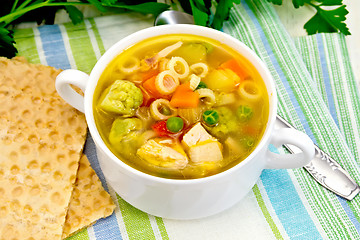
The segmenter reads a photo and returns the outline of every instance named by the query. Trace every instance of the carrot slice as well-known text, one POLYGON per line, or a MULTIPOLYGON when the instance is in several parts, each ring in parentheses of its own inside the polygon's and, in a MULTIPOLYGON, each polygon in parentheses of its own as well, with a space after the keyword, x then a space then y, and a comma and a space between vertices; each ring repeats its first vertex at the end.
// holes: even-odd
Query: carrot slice
POLYGON ((162 98, 169 99, 169 96, 164 95, 159 92, 156 87, 155 83, 156 75, 149 79, 145 81, 144 81, 142 85, 144 89, 150 93, 150 95, 157 99, 158 98, 162 98))
POLYGON ((143 82, 155 76, 159 73, 158 69, 151 69, 145 72, 143 72, 139 75, 141 75, 141 78, 143 82))
POLYGON ((141 89, 143 96, 143 101, 141 105, 141 107, 144 106, 149 107, 152 102, 156 100, 156 98, 150 94, 147 90, 145 90, 143 86, 139 85, 141 86, 137 86, 141 89))
POLYGON ((248 75, 248 74, 245 70, 245 69, 240 66, 239 62, 235 59, 231 59, 225 62, 220 65, 220 68, 226 69, 230 69, 231 70, 238 75, 241 79, 241 80, 245 79, 248 75))
POLYGON ((185 108, 194 108, 198 106, 199 102, 199 95, 198 93, 191 90, 189 81, 186 83, 182 84, 177 87, 170 101, 170 105, 174 107, 185 108))

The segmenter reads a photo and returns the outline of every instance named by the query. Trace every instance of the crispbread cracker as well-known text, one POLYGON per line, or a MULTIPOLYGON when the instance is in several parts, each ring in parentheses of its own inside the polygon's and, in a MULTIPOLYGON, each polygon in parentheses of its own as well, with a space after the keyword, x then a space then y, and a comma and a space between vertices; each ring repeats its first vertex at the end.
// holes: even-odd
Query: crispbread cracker
POLYGON ((97 220, 111 215, 115 208, 115 205, 110 196, 103 188, 101 183, 95 172, 91 167, 87 158, 84 154, 80 159, 80 163, 78 173, 69 207, 63 232, 63 238, 71 236, 83 228, 92 224, 97 220))
POLYGON ((61 239, 66 214, 77 173, 80 156, 86 137, 86 124, 84 115, 73 108, 62 100, 58 95, 54 87, 55 78, 61 71, 47 66, 28 64, 24 58, 15 58, 11 60, 4 58, 0 58, 0 207, 0 239, 37 239, 61 239))

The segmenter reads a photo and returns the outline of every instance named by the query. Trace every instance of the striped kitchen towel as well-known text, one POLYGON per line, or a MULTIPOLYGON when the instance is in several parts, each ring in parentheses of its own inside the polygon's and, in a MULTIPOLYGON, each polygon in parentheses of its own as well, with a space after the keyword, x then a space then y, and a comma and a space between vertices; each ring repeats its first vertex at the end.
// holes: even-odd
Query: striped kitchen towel
MULTIPOLYGON (((344 36, 336 33, 330 34, 320 34, 293 39, 288 35, 271 4, 261 0, 248 0, 235 7, 224 27, 224 31, 243 42, 256 52, 268 67, 276 82, 279 100, 279 114, 310 136, 313 141, 341 164, 358 183, 360 179, 359 157, 360 147, 360 97, 350 65, 344 36)), ((187 221, 178 221, 159 218, 140 211, 122 200, 106 182, 97 161, 94 143, 89 135, 86 143, 85 151, 93 167, 117 204, 117 208, 114 214, 77 234, 70 239, 222 239, 360 239, 360 196, 349 202, 328 191, 315 182, 304 169, 286 170, 264 170, 259 180, 250 193, 239 203, 225 212, 203 219, 187 221)), ((30 62, 43 64, 65 69, 69 68, 78 69, 89 73, 97 60, 112 44, 131 33, 153 25, 153 17, 132 13, 88 19, 83 23, 75 26, 70 23, 16 30, 15 34, 19 55, 25 56, 30 62)))

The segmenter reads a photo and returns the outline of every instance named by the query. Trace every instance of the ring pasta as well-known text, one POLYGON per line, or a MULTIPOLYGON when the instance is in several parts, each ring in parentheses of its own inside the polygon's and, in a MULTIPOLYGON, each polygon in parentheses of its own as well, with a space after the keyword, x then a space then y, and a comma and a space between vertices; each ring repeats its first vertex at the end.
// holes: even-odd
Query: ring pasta
POLYGON ((179 85, 179 81, 178 77, 173 71, 169 70, 165 70, 158 74, 156 78, 155 83, 157 90, 162 94, 167 95, 173 93, 178 85, 179 85))
POLYGON ((198 63, 192 64, 190 67, 190 69, 193 73, 201 78, 203 78, 208 74, 209 68, 207 64, 200 62, 198 63))
POLYGON ((202 99, 203 99, 204 103, 208 105, 214 105, 216 100, 214 92, 210 89, 206 88, 202 88, 195 91, 196 92, 199 94, 199 98, 202 99))
POLYGON ((180 57, 172 57, 169 62, 168 65, 169 70, 173 71, 180 79, 182 79, 186 78, 189 74, 189 72, 190 72, 188 63, 182 58, 180 57))
POLYGON ((225 94, 220 94, 216 96, 216 106, 221 106, 225 105, 234 104, 236 101, 236 97, 234 93, 223 93, 225 94))
POLYGON ((152 117, 156 120, 164 120, 176 115, 177 114, 177 110, 171 106, 168 100, 164 99, 156 99, 150 106, 150 112, 152 117), (168 115, 161 113, 161 109, 163 108, 167 108, 170 110, 170 114, 168 115))
POLYGON ((198 86, 201 80, 202 79, 198 76, 194 74, 193 73, 190 77, 190 89, 194 91, 198 86))
POLYGON ((250 80, 246 80, 241 83, 238 90, 239 94, 242 98, 251 102, 255 102, 259 101, 262 97, 262 95, 261 91, 258 87, 255 82, 250 80))
POLYGON ((137 58, 133 56, 128 58, 123 62, 121 63, 120 67, 119 67, 122 72, 125 73, 129 74, 134 72, 140 69, 140 60, 137 58))

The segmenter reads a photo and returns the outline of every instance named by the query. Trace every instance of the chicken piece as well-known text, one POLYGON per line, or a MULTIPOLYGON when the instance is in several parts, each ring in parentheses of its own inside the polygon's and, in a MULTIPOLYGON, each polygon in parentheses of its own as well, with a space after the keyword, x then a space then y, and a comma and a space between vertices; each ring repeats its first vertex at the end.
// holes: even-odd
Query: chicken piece
POLYGON ((183 138, 182 142, 185 147, 188 148, 197 144, 204 141, 209 140, 215 140, 216 142, 216 138, 215 138, 208 133, 202 126, 200 122, 199 122, 193 126, 183 137, 183 138))
POLYGON ((190 159, 193 163, 214 162, 220 161, 223 160, 222 149, 221 143, 216 140, 206 140, 190 147, 188 151, 188 154, 190 159))
POLYGON ((188 155, 191 161, 195 163, 211 162, 220 161, 223 159, 222 150, 222 145, 217 139, 212 136, 204 129, 200 123, 196 123, 183 137, 182 144, 186 147, 188 155))
POLYGON ((161 167, 175 169, 181 169, 185 168, 188 162, 188 158, 186 154, 182 149, 179 143, 173 143, 170 139, 170 141, 163 140, 161 141, 157 141, 153 139, 150 139, 143 145, 137 150, 137 155, 142 159, 146 161, 151 164, 161 167))

